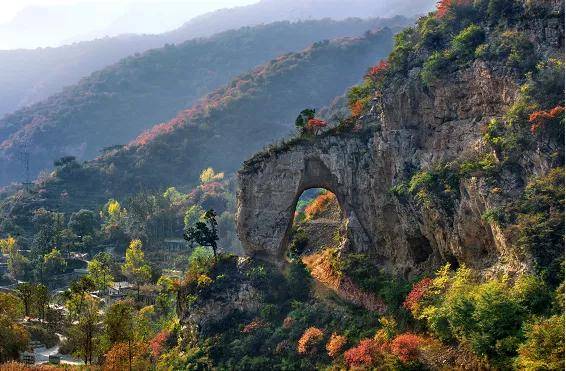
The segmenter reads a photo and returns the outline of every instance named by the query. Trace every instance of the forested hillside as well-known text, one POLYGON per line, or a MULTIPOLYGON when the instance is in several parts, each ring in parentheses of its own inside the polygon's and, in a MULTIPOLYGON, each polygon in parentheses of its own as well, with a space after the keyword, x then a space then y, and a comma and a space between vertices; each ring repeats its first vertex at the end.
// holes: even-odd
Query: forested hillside
MULTIPOLYGON (((143 130, 172 117, 179 111, 190 106, 199 98, 226 83, 235 76, 284 53, 301 49, 316 41, 345 36, 359 35, 365 31, 391 22, 378 19, 368 20, 351 19, 343 21, 322 20, 293 23, 283 22, 226 32, 207 39, 196 40, 149 51, 143 54, 127 58, 116 64, 94 73, 77 84, 43 101, 9 115, 0 120, 0 184, 24 180, 22 152, 29 153, 32 178, 40 171, 51 167, 54 160, 62 156, 73 155, 80 159, 92 159, 103 147, 127 143, 143 130)), ((398 19, 394 22, 405 23, 406 19, 398 19)))
POLYGON ((359 80, 368 66, 390 51, 393 40, 391 31, 383 30, 375 33, 368 33, 365 37, 319 42, 301 52, 287 54, 265 64, 249 73, 239 76, 226 86, 215 91, 191 108, 181 112, 178 116, 166 123, 154 126, 127 145, 111 149, 95 160, 81 164, 73 159, 59 160, 53 174, 40 178, 32 193, 19 193, 5 200, 6 209, 15 217, 21 217, 39 207, 64 211, 72 211, 81 207, 96 208, 111 197, 118 198, 144 190, 158 190, 170 186, 195 186, 202 169, 210 166, 220 171, 234 172, 245 158, 269 143, 291 133, 296 115, 306 106, 322 107, 359 80))
MULTIPOLYGON (((300 6, 284 1, 261 1, 256 4, 213 12, 190 20, 178 29, 158 35, 135 35, 131 34, 80 42, 59 47, 0 51, 0 85, 3 89, 0 93, 0 117, 57 93, 64 87, 74 84, 91 73, 117 62, 121 59, 133 54, 173 43, 178 44, 192 39, 206 37, 229 30, 281 21, 291 21, 330 18, 342 20, 351 17, 391 17, 399 15, 410 17, 426 12, 435 2, 430 0, 422 1, 418 7, 413 7, 411 0, 393 4, 385 1, 358 0, 353 2, 344 2, 340 1, 326 2, 315 1, 303 2, 300 6)), ((336 36, 347 36, 347 32, 336 36)), ((394 23, 405 22, 398 19, 394 23)))

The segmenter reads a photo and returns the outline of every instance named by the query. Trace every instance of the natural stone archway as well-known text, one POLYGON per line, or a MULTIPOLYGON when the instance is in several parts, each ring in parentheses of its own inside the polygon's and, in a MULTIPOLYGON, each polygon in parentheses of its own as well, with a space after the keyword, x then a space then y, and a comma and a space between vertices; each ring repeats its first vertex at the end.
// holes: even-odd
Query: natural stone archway
POLYGON ((239 235, 248 253, 263 256, 271 260, 280 261, 284 256, 295 209, 299 197, 305 190, 313 188, 323 188, 335 194, 347 224, 348 237, 355 240, 356 245, 371 245, 371 241, 359 219, 356 209, 357 202, 354 194, 361 191, 352 171, 351 164, 359 162, 359 154, 368 150, 369 137, 364 138, 360 137, 355 141, 355 146, 344 156, 324 151, 327 145, 336 138, 328 137, 324 140, 310 141, 299 141, 296 147, 290 152, 281 151, 268 157, 262 156, 260 162, 255 158, 247 162, 243 169, 238 173, 240 187, 238 194, 239 205, 237 218, 239 235))
POLYGON ((362 132, 327 133, 310 139, 296 139, 258 154, 244 164, 238 175, 238 197, 237 228, 240 239, 247 253, 277 262, 283 261, 292 214, 298 197, 306 188, 321 187, 335 193, 347 220, 347 250, 366 253, 387 271, 407 276, 433 270, 443 263, 462 264, 478 269, 529 269, 520 259, 499 228, 482 218, 483 212, 498 206, 487 194, 485 185, 477 179, 462 180, 459 185, 459 198, 449 211, 420 204, 414 197, 399 197, 390 190, 401 183, 407 184, 417 171, 431 169, 435 164, 448 163, 476 151, 481 145, 481 126, 495 117, 500 117, 513 100, 517 87, 513 79, 506 77, 495 79, 488 65, 478 62, 468 69, 451 75, 451 84, 443 84, 423 90, 420 83, 412 80, 383 94, 381 101, 375 103, 370 115, 361 120, 362 132))

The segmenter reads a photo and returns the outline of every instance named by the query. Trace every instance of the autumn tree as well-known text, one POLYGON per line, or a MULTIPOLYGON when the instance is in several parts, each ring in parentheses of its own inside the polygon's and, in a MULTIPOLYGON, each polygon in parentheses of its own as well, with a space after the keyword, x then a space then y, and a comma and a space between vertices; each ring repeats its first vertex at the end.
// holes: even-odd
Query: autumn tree
POLYGON ((145 259, 144 253, 141 248, 142 244, 141 240, 131 240, 130 245, 126 251, 125 262, 122 266, 122 273, 136 285, 137 294, 139 298, 140 286, 151 279, 151 269, 145 259))
POLYGON ((113 273, 116 263, 114 257, 109 253, 105 252, 101 252, 94 257, 88 264, 88 269, 89 275, 92 279, 95 285, 98 290, 105 291, 111 284, 114 279, 113 273))
POLYGON ((213 168, 209 167, 209 168, 203 170, 200 176, 200 178, 201 184, 205 184, 208 183, 221 181, 224 177, 224 172, 216 173, 213 168))
POLYGON ((24 313, 22 301, 16 296, 12 294, 0 292, 0 363, 5 362, 18 357, 20 351, 25 350, 29 340, 29 335, 25 328, 19 322, 24 313))
POLYGON ((183 237, 192 245, 196 244, 198 245, 212 248, 215 259, 217 256, 217 244, 218 238, 216 215, 213 209, 209 209, 203 216, 203 221, 199 221, 193 226, 188 227, 183 237))
POLYGON ((0 239, 0 251, 8 256, 8 270, 11 276, 15 279, 21 276, 25 273, 25 268, 29 263, 27 259, 22 255, 19 252, 16 239, 9 235, 6 239, 0 239))
POLYGON ((299 132, 299 133, 303 133, 309 121, 310 120, 315 118, 316 109, 308 108, 300 112, 295 121, 295 126, 299 132))
POLYGON ((320 329, 315 327, 311 327, 306 330, 298 341, 297 350, 299 354, 310 354, 318 352, 318 346, 323 339, 324 335, 323 331, 320 329))
POLYGON ((120 353, 126 366, 120 369, 134 369, 136 362, 136 355, 140 348, 140 344, 135 344, 135 335, 137 330, 136 315, 132 301, 119 301, 111 305, 106 312, 104 320, 104 329, 106 342, 111 348, 107 355, 107 360, 112 357, 113 351, 118 344, 120 347, 120 353))
POLYGON ((50 276, 51 275, 61 273, 65 270, 66 262, 61 253, 57 248, 53 248, 48 254, 44 255, 43 260, 43 267, 42 272, 50 276))

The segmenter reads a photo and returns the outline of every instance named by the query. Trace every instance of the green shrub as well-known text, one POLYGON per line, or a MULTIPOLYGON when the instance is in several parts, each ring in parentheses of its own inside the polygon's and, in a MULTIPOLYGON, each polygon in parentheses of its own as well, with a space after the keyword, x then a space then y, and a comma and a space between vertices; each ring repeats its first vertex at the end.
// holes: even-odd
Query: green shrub
POLYGON ((431 54, 429 58, 424 62, 423 67, 420 74, 421 79, 425 85, 429 86, 436 80, 440 77, 442 73, 446 72, 448 66, 450 62, 450 58, 448 56, 446 52, 438 52, 438 51, 431 54))
POLYGON ((300 301, 304 301, 308 299, 310 295, 310 288, 312 280, 311 276, 306 267, 301 261, 297 259, 291 262, 288 269, 287 277, 287 281, 289 289, 289 293, 290 297, 296 300, 300 301))
POLYGON ((474 55, 475 51, 478 46, 484 42, 485 38, 485 34, 483 30, 480 26, 475 24, 471 24, 454 37, 451 42, 451 50, 454 55, 463 60, 467 61, 471 59, 474 55))
POLYGON ((469 344, 474 353, 487 357, 498 367, 507 368, 516 355, 519 345, 523 340, 523 326, 532 316, 547 313, 551 307, 551 298, 548 287, 540 278, 528 275, 520 277, 513 283, 504 278, 481 282, 470 269, 463 267, 451 273, 446 265, 437 274, 418 303, 413 306, 412 312, 416 319, 425 320, 430 331, 441 340, 449 342, 455 339, 461 343, 469 344))

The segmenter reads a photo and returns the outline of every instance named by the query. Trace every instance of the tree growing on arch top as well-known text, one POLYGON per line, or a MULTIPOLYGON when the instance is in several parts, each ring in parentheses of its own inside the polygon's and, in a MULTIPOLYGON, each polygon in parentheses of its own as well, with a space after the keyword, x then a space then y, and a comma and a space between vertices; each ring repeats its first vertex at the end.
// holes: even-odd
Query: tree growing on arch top
POLYGON ((192 245, 196 244, 201 246, 210 247, 213 251, 215 259, 217 258, 217 242, 219 238, 218 236, 217 227, 216 214, 212 208, 204 213, 201 221, 197 221, 193 226, 189 226, 184 234, 184 239, 192 245))
POLYGON ((317 135, 320 129, 327 126, 327 122, 323 120, 315 118, 316 111, 315 109, 307 108, 300 112, 298 116, 295 121, 295 125, 300 134, 304 134, 309 133, 317 135))

